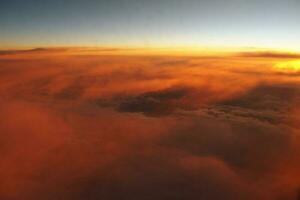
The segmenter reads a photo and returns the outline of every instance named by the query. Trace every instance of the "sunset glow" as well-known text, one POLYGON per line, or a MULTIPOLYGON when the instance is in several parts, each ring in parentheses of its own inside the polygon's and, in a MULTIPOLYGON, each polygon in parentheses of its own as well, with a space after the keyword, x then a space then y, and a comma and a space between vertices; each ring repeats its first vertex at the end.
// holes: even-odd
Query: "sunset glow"
POLYGON ((300 1, 294 0, 91 0, 0 0, 0 200, 300 200, 300 1))
POLYGON ((300 62, 298 59, 297 61, 293 61, 283 62, 276 64, 275 69, 282 71, 299 71, 300 69, 300 62))

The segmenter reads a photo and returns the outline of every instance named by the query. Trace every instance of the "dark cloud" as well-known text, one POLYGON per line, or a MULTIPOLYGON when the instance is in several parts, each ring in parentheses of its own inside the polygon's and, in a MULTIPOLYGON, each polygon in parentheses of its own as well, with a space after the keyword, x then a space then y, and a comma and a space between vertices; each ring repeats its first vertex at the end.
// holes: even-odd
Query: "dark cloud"
POLYGON ((174 111, 182 106, 180 103, 180 99, 187 95, 188 91, 188 88, 171 88, 164 90, 160 91, 148 92, 135 97, 132 97, 126 98, 122 101, 118 107, 118 110, 124 112, 138 112, 143 113, 147 115, 157 116, 168 115, 174 112, 174 111))
POLYGON ((276 52, 271 52, 265 51, 267 52, 243 52, 238 54, 238 56, 242 57, 251 58, 271 58, 288 59, 298 59, 300 58, 300 54, 294 53, 276 52))
POLYGON ((239 74, 250 75, 251 75, 259 77, 265 77, 266 75, 267 74, 271 76, 277 76, 278 78, 283 77, 295 77, 295 78, 300 76, 300 72, 296 71, 289 71, 287 70, 286 72, 282 71, 268 71, 270 72, 262 71, 257 71, 241 69, 235 69, 231 70, 231 72, 239 74))
POLYGON ((154 62, 156 66, 168 66, 172 67, 176 66, 181 65, 187 66, 189 62, 189 60, 187 59, 178 59, 174 58, 176 59, 172 58, 174 59, 160 59, 160 61, 157 61, 157 58, 156 61, 157 62, 154 62))
POLYGON ((245 108, 253 110, 265 110, 278 111, 282 110, 285 111, 291 107, 293 102, 298 98, 300 94, 299 85, 274 84, 269 85, 267 84, 259 84, 259 85, 247 92, 243 95, 235 98, 229 99, 218 104, 218 105, 222 105, 229 106, 245 108))
POLYGON ((31 54, 38 53, 59 53, 64 52, 68 50, 67 48, 33 48, 35 49, 21 50, 2 50, 0 51, 0 55, 5 55, 18 54, 22 54, 33 53, 31 54))

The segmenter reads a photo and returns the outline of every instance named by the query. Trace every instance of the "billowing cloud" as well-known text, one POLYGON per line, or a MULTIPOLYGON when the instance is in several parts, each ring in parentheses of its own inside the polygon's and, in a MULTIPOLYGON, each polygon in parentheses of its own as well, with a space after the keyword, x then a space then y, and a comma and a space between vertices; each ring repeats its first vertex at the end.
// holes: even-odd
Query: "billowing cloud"
POLYGON ((300 178, 299 167, 300 143, 299 132, 299 82, 296 76, 288 76, 277 74, 272 70, 272 62, 242 58, 223 57, 213 58, 146 56, 94 56, 63 55, 57 56, 37 55, 25 59, 23 54, 14 54, 0 59, 0 152, 1 156, 0 167, 1 182, 0 187, 0 199, 14 200, 51 199, 105 199, 109 200, 126 199, 250 199, 286 199, 295 200, 299 198, 300 178))

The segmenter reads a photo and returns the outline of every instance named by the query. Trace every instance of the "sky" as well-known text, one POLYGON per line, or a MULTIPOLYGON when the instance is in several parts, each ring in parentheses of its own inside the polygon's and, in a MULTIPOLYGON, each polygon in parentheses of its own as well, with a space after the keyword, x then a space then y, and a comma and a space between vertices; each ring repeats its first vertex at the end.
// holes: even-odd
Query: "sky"
POLYGON ((300 51, 300 28, 299 24, 300 18, 300 1, 296 0, 189 0, 109 0, 42 0, 0 0, 0 48, 55 46, 123 46, 130 47, 134 46, 149 47, 248 47, 284 49, 300 51))

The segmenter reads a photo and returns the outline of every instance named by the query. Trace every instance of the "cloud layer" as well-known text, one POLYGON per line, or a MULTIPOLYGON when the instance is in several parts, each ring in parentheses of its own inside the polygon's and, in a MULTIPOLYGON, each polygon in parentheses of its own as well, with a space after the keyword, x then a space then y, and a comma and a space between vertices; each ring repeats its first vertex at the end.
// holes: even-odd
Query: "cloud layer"
POLYGON ((0 58, 0 152, 1 156, 0 167, 0 199, 14 200, 53 199, 104 199, 108 200, 127 199, 171 199, 242 199, 271 199, 299 199, 300 178, 299 97, 299 81, 296 72, 290 72, 289 76, 275 72, 272 60, 237 58, 142 56, 37 55, 31 56, 16 53, 0 58))

